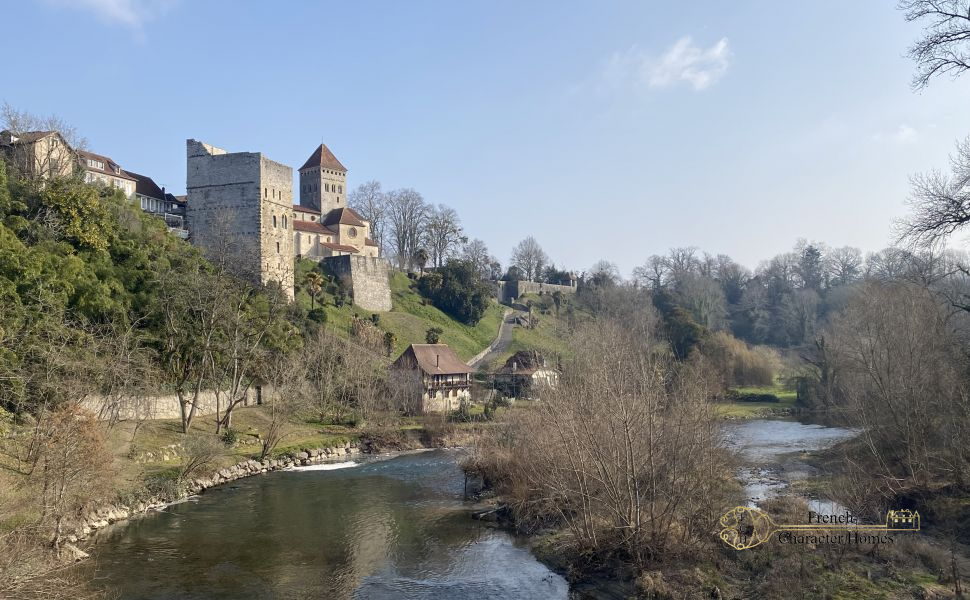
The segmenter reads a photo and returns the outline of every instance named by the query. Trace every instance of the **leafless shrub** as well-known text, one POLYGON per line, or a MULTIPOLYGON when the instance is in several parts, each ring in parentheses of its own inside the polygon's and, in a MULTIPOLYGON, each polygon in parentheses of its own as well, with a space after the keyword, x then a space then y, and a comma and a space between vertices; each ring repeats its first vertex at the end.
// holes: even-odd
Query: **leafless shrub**
POLYGON ((849 418, 864 431, 860 436, 867 452, 854 454, 859 474, 868 473, 884 503, 912 489, 927 489, 942 481, 966 483, 970 474, 970 397, 966 359, 944 309, 930 291, 913 285, 872 283, 865 286, 841 314, 834 319, 829 337, 834 359, 839 366, 841 388, 847 404, 849 418))
POLYGON ((565 525, 577 550, 600 555, 618 553, 640 565, 710 543, 710 526, 725 503, 722 484, 725 462, 718 425, 709 402, 711 387, 694 365, 674 362, 666 348, 654 341, 649 319, 642 322, 602 322, 580 329, 573 340, 576 357, 564 362, 560 386, 503 432, 481 446, 470 464, 509 497, 520 519, 554 520, 565 525))
POLYGON ((781 368, 781 361, 776 350, 763 346, 752 347, 726 332, 714 332, 701 343, 701 351, 719 376, 724 387, 737 386, 769 386, 773 384, 775 375, 781 368))
POLYGON ((181 465, 179 470, 178 481, 185 482, 207 471, 218 457, 222 455, 224 449, 218 439, 211 434, 195 433, 189 433, 182 444, 183 449, 181 465))

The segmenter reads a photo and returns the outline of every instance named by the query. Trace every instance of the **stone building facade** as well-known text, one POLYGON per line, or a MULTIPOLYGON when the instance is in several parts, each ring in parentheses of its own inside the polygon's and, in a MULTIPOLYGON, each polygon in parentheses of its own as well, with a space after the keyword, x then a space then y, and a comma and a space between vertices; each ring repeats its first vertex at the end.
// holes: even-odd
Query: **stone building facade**
POLYGON ((295 233, 294 245, 297 256, 317 260, 336 256, 355 255, 375 258, 380 254, 377 245, 370 237, 370 223, 354 210, 346 206, 345 190, 347 170, 327 147, 321 144, 311 155, 300 169, 300 204, 293 207, 293 216, 295 233))
POLYGON ((293 261, 294 257, 292 171, 290 167, 268 159, 260 153, 246 152, 233 153, 190 138, 187 142, 187 222, 192 243, 199 246, 216 262, 225 261, 239 275, 259 284, 278 283, 290 299, 294 294, 293 261))
POLYGON ((346 182, 347 170, 325 145, 321 144, 311 155, 299 170, 300 180, 300 206, 325 214, 332 210, 346 206, 346 182))

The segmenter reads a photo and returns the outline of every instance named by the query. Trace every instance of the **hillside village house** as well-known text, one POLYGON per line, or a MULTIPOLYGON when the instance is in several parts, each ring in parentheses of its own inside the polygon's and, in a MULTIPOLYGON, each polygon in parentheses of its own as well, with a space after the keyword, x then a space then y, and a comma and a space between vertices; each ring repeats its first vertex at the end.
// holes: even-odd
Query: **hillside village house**
POLYGON ((75 152, 61 135, 55 131, 39 131, 17 134, 5 129, 0 134, 0 152, 5 160, 21 173, 32 179, 45 179, 70 176, 74 171, 77 159, 75 152))
POLYGON ((126 172, 136 180, 135 191, 135 200, 142 211, 161 217, 165 222, 171 232, 184 239, 188 238, 188 232, 185 225, 186 203, 185 196, 174 196, 158 186, 150 177, 129 171, 126 172))
POLYGON ((120 189, 128 199, 139 205, 142 210, 163 218, 170 231, 183 238, 188 238, 185 226, 185 200, 165 192, 149 177, 124 170, 119 164, 109 157, 86 151, 73 149, 57 131, 26 132, 19 135, 6 130, 0 133, 0 154, 20 172, 33 179, 48 179, 54 177, 69 177, 79 170, 86 183, 102 184, 120 189))
POLYGON ((300 203, 293 206, 294 251, 296 256, 316 260, 337 256, 351 255, 377 258, 380 254, 377 245, 370 237, 370 223, 354 210, 346 206, 346 169, 325 145, 321 144, 311 155, 300 169, 300 203))
POLYGON ((495 387, 501 391, 506 397, 528 399, 539 399, 544 389, 554 388, 558 383, 559 375, 555 369, 548 367, 544 358, 541 354, 534 350, 518 351, 507 360, 503 367, 494 374, 495 387))
POLYGON ((393 364, 392 368, 410 380, 410 384, 403 387, 411 397, 407 398, 407 406, 416 408, 419 413, 440 412, 448 412, 458 409, 462 403, 470 401, 471 374, 475 371, 457 357, 454 351, 447 344, 411 344, 393 364))
POLYGON ((135 196, 135 186, 136 180, 123 170, 118 164, 108 157, 78 149, 77 153, 81 168, 84 174, 84 181, 88 183, 101 183, 107 186, 114 187, 122 190, 126 197, 133 200, 135 196))

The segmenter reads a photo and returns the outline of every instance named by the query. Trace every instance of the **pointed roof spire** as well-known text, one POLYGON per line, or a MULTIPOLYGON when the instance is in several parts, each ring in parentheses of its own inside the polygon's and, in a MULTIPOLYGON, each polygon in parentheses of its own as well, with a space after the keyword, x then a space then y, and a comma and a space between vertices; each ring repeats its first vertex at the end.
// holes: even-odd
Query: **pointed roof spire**
POLYGON ((339 171, 346 173, 347 170, 340 162, 325 144, 321 144, 307 160, 299 171, 313 167, 319 167, 339 171))

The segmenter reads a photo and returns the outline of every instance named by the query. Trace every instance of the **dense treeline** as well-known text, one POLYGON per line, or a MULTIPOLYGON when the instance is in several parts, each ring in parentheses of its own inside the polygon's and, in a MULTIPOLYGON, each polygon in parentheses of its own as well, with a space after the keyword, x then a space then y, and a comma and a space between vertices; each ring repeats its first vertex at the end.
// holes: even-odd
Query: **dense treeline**
POLYGON ((83 597, 83 588, 72 589, 62 565, 71 524, 98 502, 115 499, 122 488, 135 497, 156 493, 158 486, 180 486, 209 468, 224 440, 235 439, 232 419, 238 408, 255 400, 254 388, 263 388, 268 425, 259 438, 261 456, 269 455, 301 414, 332 422, 362 422, 380 413, 398 414, 404 400, 389 388, 383 334, 373 350, 361 336, 338 334, 311 320, 275 286, 256 287, 231 275, 225 254, 203 257, 199 251, 168 232, 162 220, 142 212, 114 188, 86 184, 78 177, 33 180, 8 171, 0 160, 0 381, 0 583, 0 595, 19 597, 83 597), (153 418, 154 398, 175 394, 181 410, 182 448, 181 465, 173 479, 130 481, 120 475, 119 457, 136 448, 137 424, 153 418), (215 397, 216 412, 200 426, 194 421, 203 396, 215 397), (111 431, 122 422, 135 424, 130 437, 120 441, 111 431))

